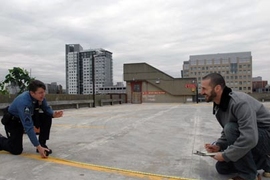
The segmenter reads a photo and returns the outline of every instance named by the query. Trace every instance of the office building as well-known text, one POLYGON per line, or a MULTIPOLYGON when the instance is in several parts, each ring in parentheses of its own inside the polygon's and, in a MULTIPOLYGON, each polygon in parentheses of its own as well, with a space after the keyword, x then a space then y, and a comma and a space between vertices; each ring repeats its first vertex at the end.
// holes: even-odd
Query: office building
POLYGON ((50 83, 45 83, 46 89, 46 93, 49 94, 63 94, 63 91, 62 86, 57 84, 57 82, 51 82, 53 83, 48 84, 50 83))
POLYGON ((98 49, 91 49, 83 50, 83 47, 79 44, 67 44, 65 52, 66 66, 66 94, 93 94, 93 86, 95 89, 95 93, 100 88, 104 86, 113 86, 113 70, 112 53, 102 48, 98 49), (93 85, 93 81, 94 79, 94 87, 93 85), (94 66, 92 65, 94 61, 94 66), (95 78, 93 79, 93 74, 95 78))
POLYGON ((268 81, 264 80, 261 79, 263 78, 259 76, 257 77, 253 77, 252 80, 252 88, 253 92, 263 93, 264 92, 269 92, 268 83, 268 81))
POLYGON ((181 74, 183 78, 190 78, 192 77, 197 79, 197 84, 200 89, 200 84, 202 77, 210 73, 215 73, 213 72, 219 73, 223 76, 226 82, 226 85, 234 90, 248 93, 252 93, 252 59, 251 52, 237 52, 233 53, 220 53, 216 54, 198 55, 191 55, 189 61, 184 61, 183 68, 181 74))

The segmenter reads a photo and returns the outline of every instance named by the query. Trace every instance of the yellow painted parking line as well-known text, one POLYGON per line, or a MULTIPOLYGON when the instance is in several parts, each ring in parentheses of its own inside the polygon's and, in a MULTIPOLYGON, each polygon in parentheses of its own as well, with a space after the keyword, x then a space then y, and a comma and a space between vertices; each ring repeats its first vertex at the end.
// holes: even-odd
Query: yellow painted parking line
MULTIPOLYGON (((47 158, 41 158, 39 154, 34 154, 22 153, 21 156, 37 160, 49 162, 59 164, 75 167, 79 168, 88 169, 93 171, 97 171, 107 173, 114 173, 119 174, 130 177, 140 178, 152 180, 193 180, 195 179, 184 178, 180 177, 163 175, 136 171, 129 170, 111 167, 98 165, 85 163, 74 161, 63 159, 58 158, 50 156, 47 158)), ((6 153, 8 152, 2 151, 0 154, 6 153)))

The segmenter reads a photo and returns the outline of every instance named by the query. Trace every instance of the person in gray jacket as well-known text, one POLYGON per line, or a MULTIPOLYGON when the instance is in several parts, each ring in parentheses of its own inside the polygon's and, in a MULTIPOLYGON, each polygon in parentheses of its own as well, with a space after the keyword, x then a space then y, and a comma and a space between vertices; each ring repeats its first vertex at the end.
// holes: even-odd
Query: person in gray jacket
POLYGON ((213 158, 217 160, 216 169, 220 174, 225 174, 236 173, 238 175, 228 180, 260 180, 261 177, 257 170, 264 170, 263 176, 270 178, 270 113, 268 109, 266 109, 264 105, 246 93, 233 91, 228 87, 226 86, 224 78, 219 73, 211 73, 202 78, 201 85, 201 94, 204 95, 207 102, 213 102, 213 113, 223 129, 221 133, 221 137, 213 144, 205 144, 205 149, 209 152, 218 152, 213 158))

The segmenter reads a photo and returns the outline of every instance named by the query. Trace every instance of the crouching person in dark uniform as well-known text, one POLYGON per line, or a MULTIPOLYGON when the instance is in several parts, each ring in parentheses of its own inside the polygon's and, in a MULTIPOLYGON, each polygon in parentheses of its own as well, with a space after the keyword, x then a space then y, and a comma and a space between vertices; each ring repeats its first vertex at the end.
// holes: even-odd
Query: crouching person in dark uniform
POLYGON ((49 138, 50 130, 53 117, 54 118, 62 117, 64 111, 54 111, 49 107, 45 98, 45 92, 46 88, 44 83, 38 80, 33 80, 29 85, 29 90, 17 96, 11 104, 6 110, 2 119, 2 123, 4 124, 7 136, 7 138, 0 134, 0 150, 6 150, 12 154, 17 155, 21 154, 23 150, 23 136, 24 132, 27 134, 32 144, 36 147, 36 151, 40 153, 41 157, 45 158, 52 150, 47 147, 46 142, 49 138), (38 140, 34 128, 35 125, 35 128, 40 130, 39 134, 39 138, 38 140))

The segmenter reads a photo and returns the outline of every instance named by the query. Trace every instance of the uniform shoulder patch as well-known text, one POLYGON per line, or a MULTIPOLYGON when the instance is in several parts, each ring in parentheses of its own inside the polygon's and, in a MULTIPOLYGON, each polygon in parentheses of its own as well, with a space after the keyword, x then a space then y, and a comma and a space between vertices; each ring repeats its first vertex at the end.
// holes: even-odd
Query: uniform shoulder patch
POLYGON ((25 114, 29 115, 30 114, 30 110, 29 107, 25 107, 24 112, 25 114))

